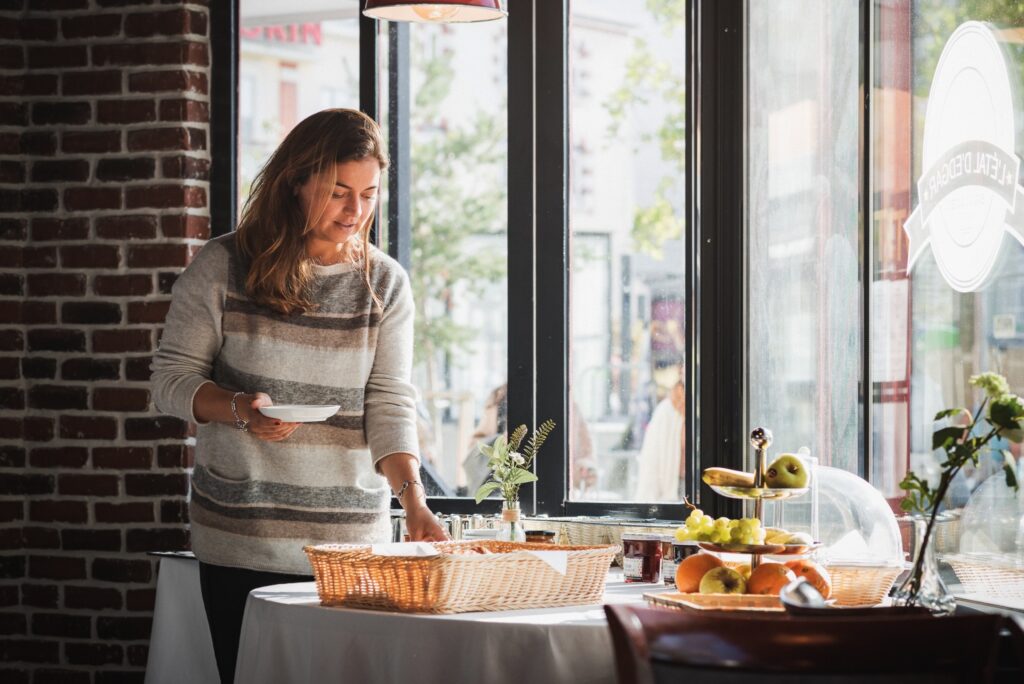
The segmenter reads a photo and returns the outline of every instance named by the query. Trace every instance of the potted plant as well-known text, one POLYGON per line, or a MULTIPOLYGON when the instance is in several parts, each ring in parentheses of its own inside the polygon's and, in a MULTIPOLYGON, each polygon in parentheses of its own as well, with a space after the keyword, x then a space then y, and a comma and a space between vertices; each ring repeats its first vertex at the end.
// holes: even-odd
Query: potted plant
POLYGON ((541 446, 556 424, 549 419, 541 424, 523 446, 523 441, 528 432, 526 425, 520 425, 508 437, 499 434, 492 445, 481 444, 477 447, 488 460, 489 476, 474 494, 477 504, 496 491, 500 492, 503 499, 502 518, 503 523, 496 538, 507 541, 526 541, 525 532, 520 519, 519 486, 539 479, 530 469, 541 446))
MULTIPOLYGON (((1018 443, 1024 439, 1024 404, 1019 396, 1012 394, 1004 377, 995 373, 984 373, 970 377, 970 384, 985 391, 985 397, 974 415, 965 408, 954 408, 941 411, 934 418, 943 424, 933 432, 933 449, 942 449, 945 456, 937 485, 933 488, 927 481, 910 470, 899 486, 908 493, 901 503, 902 509, 915 515, 914 522, 915 551, 910 573, 894 594, 896 604, 922 606, 939 615, 950 615, 955 609, 955 599, 947 590, 939 574, 932 542, 936 518, 941 504, 955 476, 967 465, 978 466, 981 453, 995 437, 1018 443), (985 423, 978 429, 983 415, 985 423)), ((1018 486, 1013 456, 1005 449, 1001 452, 1007 485, 1017 490, 1018 486)))

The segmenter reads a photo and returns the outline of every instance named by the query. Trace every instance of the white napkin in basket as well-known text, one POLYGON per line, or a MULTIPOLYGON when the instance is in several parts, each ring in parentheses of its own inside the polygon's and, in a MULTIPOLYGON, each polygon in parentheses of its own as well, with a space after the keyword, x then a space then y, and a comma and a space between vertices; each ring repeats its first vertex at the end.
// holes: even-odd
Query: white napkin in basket
POLYGON ((538 558, 547 564, 558 573, 564 576, 567 570, 567 551, 532 551, 525 552, 538 558))
POLYGON ((388 556, 407 556, 426 557, 439 555, 437 549, 429 543, 425 542, 396 542, 392 543, 376 544, 371 545, 371 553, 375 555, 388 556))

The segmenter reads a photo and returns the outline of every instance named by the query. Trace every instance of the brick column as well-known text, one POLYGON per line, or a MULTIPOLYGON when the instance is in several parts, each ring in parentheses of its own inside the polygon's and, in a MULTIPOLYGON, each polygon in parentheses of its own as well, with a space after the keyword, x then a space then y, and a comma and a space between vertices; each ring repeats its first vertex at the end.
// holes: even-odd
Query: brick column
POLYGON ((209 48, 207 0, 5 0, 0 3, 0 682, 142 682, 153 608, 156 564, 146 551, 188 548, 186 468, 191 464, 188 424, 157 414, 151 405, 148 368, 168 305, 170 286, 208 235, 209 48))

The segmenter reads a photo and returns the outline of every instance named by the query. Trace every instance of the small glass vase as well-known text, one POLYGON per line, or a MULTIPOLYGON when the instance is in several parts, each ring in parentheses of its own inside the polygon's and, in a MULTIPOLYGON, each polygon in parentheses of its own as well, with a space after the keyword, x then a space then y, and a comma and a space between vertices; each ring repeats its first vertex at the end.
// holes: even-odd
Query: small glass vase
POLYGON ((496 538, 498 541, 526 542, 526 533, 520 518, 520 505, 518 501, 508 502, 510 501, 503 502, 501 517, 501 523, 496 538))
POLYGON ((914 517, 913 522, 914 558, 910 573, 893 595, 893 604, 901 606, 915 606, 924 607, 937 617, 950 615, 956 610, 956 601, 945 585, 941 577, 935 552, 935 529, 928 535, 928 519, 923 517, 914 517))

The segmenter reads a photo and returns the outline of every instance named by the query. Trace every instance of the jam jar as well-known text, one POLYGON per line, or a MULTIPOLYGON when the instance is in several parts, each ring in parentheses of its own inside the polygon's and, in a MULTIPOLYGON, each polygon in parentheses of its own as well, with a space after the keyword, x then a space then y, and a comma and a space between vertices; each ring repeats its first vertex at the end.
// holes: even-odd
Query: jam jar
POLYGON ((661 551, 662 555, 661 564, 661 578, 666 586, 674 586, 675 582, 676 562, 673 549, 673 545, 675 538, 673 533, 668 535, 661 535, 661 551))
POLYGON ((675 541, 672 545, 673 551, 673 555, 676 566, 688 557, 695 554, 700 553, 701 549, 697 543, 692 541, 682 542, 675 541))
POLYGON ((540 543, 555 544, 556 538, 556 532, 548 530, 526 530, 526 542, 540 543))
POLYGON ((658 583, 661 574, 662 546, 661 535, 628 533, 622 535, 623 553, 623 569, 625 582, 658 583))
POLYGON ((667 556, 663 559, 662 566, 663 570, 662 573, 666 586, 675 586, 675 573, 680 563, 686 558, 700 552, 700 548, 695 541, 679 542, 673 540, 670 545, 672 549, 667 556))

